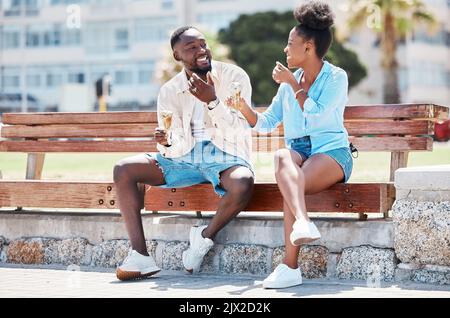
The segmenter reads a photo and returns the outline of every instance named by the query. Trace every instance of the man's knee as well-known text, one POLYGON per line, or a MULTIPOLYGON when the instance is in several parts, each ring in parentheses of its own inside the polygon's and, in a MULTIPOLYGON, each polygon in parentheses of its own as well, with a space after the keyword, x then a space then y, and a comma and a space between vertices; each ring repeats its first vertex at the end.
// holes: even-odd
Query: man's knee
POLYGON ((253 191, 254 185, 254 178, 250 171, 248 174, 241 175, 239 178, 234 179, 229 191, 234 194, 241 196, 245 198, 250 197, 253 191))

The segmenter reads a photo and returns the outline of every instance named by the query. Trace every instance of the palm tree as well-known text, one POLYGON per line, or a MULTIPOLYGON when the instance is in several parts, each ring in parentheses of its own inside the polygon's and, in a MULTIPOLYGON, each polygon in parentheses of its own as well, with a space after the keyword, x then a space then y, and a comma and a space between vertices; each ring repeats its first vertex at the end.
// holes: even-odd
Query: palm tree
POLYGON ((379 34, 380 45, 382 54, 381 63, 383 70, 384 83, 383 84, 383 97, 384 103, 400 103, 400 98, 398 84, 398 74, 397 76, 398 64, 396 54, 398 42, 404 39, 408 32, 413 30, 417 23, 422 23, 429 27, 435 27, 435 20, 432 14, 426 10, 425 4, 419 0, 349 0, 349 6, 351 13, 348 22, 349 29, 355 29, 360 27, 365 23, 372 29, 379 34))

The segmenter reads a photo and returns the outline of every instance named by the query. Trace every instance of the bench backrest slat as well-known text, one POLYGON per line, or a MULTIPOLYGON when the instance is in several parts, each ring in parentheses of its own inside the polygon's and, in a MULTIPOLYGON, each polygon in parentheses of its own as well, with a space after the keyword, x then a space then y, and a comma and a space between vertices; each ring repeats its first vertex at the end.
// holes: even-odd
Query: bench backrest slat
POLYGON ((64 112, 58 113, 4 113, 2 116, 2 121, 4 124, 15 125, 40 125, 63 124, 112 124, 117 123, 121 124, 134 123, 157 123, 157 117, 156 112, 147 112, 119 112, 75 113, 64 112))
MULTIPOLYGON (((0 151, 33 152, 148 152, 157 151, 155 142, 153 141, 154 129, 157 125, 157 112, 109 112, 107 113, 4 113, 2 120, 4 125, 1 130, 1 136, 7 140, 0 140, 0 151)), ((350 135, 350 139, 360 151, 430 151, 432 147, 432 136, 434 132, 434 121, 447 118, 448 114, 448 108, 431 104, 403 104, 394 105, 348 106, 345 111, 345 125, 350 135)), ((275 131, 269 134, 253 132, 253 151, 272 152, 284 146, 284 129, 281 124, 275 131)), ((266 108, 258 107, 258 111, 263 112, 266 108)))

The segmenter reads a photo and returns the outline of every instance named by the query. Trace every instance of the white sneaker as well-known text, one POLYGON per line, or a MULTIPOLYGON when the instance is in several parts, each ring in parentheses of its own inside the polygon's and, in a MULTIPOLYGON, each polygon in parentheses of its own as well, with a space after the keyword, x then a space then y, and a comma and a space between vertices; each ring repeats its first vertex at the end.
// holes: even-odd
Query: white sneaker
POLYGON ((208 225, 198 226, 200 227, 195 226, 191 228, 190 233, 190 248, 182 253, 182 259, 184 268, 190 273, 199 271, 202 262, 204 257, 212 247, 214 244, 212 240, 208 238, 204 238, 201 233, 208 225))
POLYGON ((295 286, 302 284, 302 276, 301 271, 299 267, 297 269, 293 269, 282 263, 278 265, 275 269, 263 282, 263 288, 268 288, 266 289, 273 288, 271 289, 280 288, 285 288, 295 286))
POLYGON ((293 230, 290 235, 290 240, 293 245, 296 246, 314 241, 321 238, 321 235, 317 228, 313 222, 303 222, 299 220, 296 220, 293 225, 293 230))
POLYGON ((116 269, 116 275, 119 280, 128 280, 142 278, 150 276, 155 274, 161 270, 156 264, 152 256, 145 256, 141 254, 134 250, 130 250, 128 255, 123 262, 123 264, 116 269))

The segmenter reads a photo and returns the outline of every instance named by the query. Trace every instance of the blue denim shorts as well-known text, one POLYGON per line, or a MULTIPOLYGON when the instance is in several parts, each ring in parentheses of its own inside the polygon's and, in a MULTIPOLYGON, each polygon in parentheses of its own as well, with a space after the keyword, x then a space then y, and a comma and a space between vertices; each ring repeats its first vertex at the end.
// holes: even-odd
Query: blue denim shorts
MULTIPOLYGON (((344 173, 344 179, 342 180, 344 183, 348 182, 352 172, 353 166, 353 158, 351 153, 350 146, 341 148, 330 150, 323 153, 329 156, 335 160, 341 167, 344 173)), ((311 141, 309 136, 305 136, 305 137, 294 139, 291 144, 291 148, 301 155, 303 160, 307 159, 311 156, 318 153, 311 154, 311 141)))
POLYGON ((244 160, 238 157, 229 154, 222 151, 209 141, 203 141, 197 142, 191 152, 179 158, 167 158, 158 153, 155 155, 147 153, 146 155, 151 158, 156 160, 164 175, 165 183, 166 184, 159 186, 163 188, 180 188, 205 183, 210 183, 214 186, 214 191, 220 196, 226 195, 226 191, 220 187, 220 173, 236 165, 247 167, 254 174, 250 165, 244 160))

